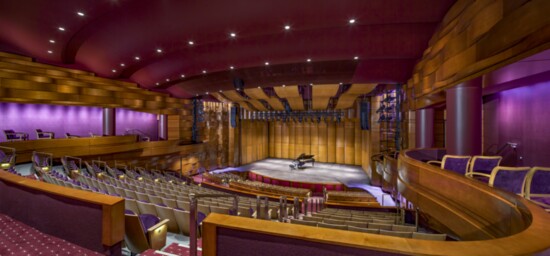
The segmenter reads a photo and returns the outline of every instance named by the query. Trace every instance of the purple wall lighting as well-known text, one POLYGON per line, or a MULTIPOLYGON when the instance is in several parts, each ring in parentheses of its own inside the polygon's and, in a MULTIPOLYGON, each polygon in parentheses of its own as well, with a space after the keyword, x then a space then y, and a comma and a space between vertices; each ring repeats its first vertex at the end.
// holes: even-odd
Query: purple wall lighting
POLYGON ((153 140, 157 140, 158 134, 158 130, 157 115, 155 114, 134 111, 126 109, 116 109, 116 135, 122 135, 126 134, 130 130, 138 130, 145 134, 153 140))
POLYGON ((484 105, 484 150, 486 154, 496 154, 504 156, 501 165, 514 166, 550 166, 550 158, 548 152, 550 145, 550 77, 547 77, 545 81, 541 81, 530 85, 505 91, 486 97, 484 105), (514 142, 518 145, 514 149, 514 142))
MULTIPOLYGON (((10 129, 19 132, 25 132, 29 134, 29 139, 36 139, 35 129, 41 129, 42 131, 55 133, 55 138, 65 138, 65 133, 69 133, 73 135, 88 137, 90 132, 97 135, 102 134, 102 108, 98 107, 72 106, 37 104, 28 104, 10 103, 0 102, 0 141, 5 141, 5 137, 2 131, 10 129)), ((154 114, 139 112, 125 109, 116 109, 116 135, 124 135, 127 130, 139 130, 150 136, 152 140, 157 140, 157 116, 154 114)))
MULTIPOLYGON (((29 134, 29 139, 36 139, 35 129, 40 129, 43 131, 54 132, 56 138, 65 138, 65 133, 68 133, 80 136, 89 136, 89 133, 102 134, 102 109, 97 107, 67 106, 56 105, 34 104, 4 103, 0 103, 0 130, 4 130, 11 129, 17 132, 25 132, 29 134)), ((2 131, 1 140, 6 141, 2 131)))

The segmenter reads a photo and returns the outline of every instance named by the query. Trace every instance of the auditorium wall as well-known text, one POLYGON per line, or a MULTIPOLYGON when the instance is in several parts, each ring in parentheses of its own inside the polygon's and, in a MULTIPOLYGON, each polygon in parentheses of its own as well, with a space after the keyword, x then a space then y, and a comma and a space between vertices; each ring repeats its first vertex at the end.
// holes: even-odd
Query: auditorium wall
POLYGON ((268 122, 264 121, 256 120, 241 120, 241 164, 246 164, 267 158, 269 154, 268 153, 268 122))
MULTIPOLYGON (((56 138, 64 138, 66 133, 82 136, 90 136, 89 133, 102 134, 102 108, 94 107, 53 105, 43 104, 30 104, 10 103, 2 102, 0 105, 0 130, 6 130, 11 129, 17 132, 25 132, 29 134, 30 139, 36 139, 35 129, 41 129, 41 130, 55 133, 56 138)), ((123 135, 127 129, 137 129, 151 135, 153 140, 157 138, 157 124, 156 115, 148 113, 140 112, 124 109, 116 109, 116 117, 117 135, 123 135)))
POLYGON ((503 165, 514 166, 550 166, 550 160, 548 152, 550 145, 550 96, 550 73, 541 81, 532 83, 526 86, 499 92, 489 96, 485 97, 483 108, 484 114, 483 127, 484 133, 483 137, 485 154, 497 154, 503 156, 503 165), (508 145, 509 142, 518 144, 516 150, 508 145))

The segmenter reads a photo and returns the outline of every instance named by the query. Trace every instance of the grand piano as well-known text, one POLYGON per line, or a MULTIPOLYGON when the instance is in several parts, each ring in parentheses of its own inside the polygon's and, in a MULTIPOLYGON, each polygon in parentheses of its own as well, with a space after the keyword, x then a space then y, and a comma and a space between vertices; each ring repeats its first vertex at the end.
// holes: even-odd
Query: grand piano
POLYGON ((314 155, 307 155, 304 153, 303 153, 297 158, 296 158, 290 166, 293 169, 301 169, 305 168, 305 164, 308 163, 312 163, 312 166, 314 166, 315 158, 314 160, 314 155))

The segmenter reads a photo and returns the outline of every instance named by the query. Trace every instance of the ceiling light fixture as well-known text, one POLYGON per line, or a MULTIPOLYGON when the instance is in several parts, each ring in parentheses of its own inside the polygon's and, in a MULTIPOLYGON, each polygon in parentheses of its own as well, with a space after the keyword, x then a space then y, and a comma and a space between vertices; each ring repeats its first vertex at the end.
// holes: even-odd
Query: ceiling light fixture
POLYGON ((230 35, 230 37, 235 38, 236 37, 236 33, 232 32, 228 35, 230 35))
POLYGON ((269 62, 265 62, 265 64, 267 67, 270 63, 269 62))
POLYGON ((194 41, 188 41, 189 46, 190 45, 194 45, 194 41))
POLYGON ((78 10, 77 15, 82 17, 85 16, 85 13, 79 11, 78 10))
POLYGON ((258 89, 261 89, 260 85, 259 87, 258 85, 258 89))
POLYGON ((164 51, 162 49, 158 48, 156 49, 157 53, 161 53, 164 51))
POLYGON ((284 85, 283 83, 282 87, 286 87, 285 83, 284 85))
POLYGON ((202 70, 202 73, 205 74, 208 72, 206 70, 202 70))
POLYGON ((159 86, 159 82, 158 82, 154 84, 157 86, 159 86))
POLYGON ((180 75, 181 78, 185 78, 185 75, 183 74, 180 75))
POLYGON ((124 63, 120 63, 120 64, 121 67, 125 67, 125 64, 124 63))
POLYGON ((53 44, 55 43, 55 40, 51 39, 48 41, 53 44))
POLYGON ((290 30, 291 26, 290 28, 290 25, 285 25, 284 28, 286 30, 290 30))
POLYGON ((210 92, 206 92, 207 96, 209 93, 210 92))
POLYGON ((351 19, 349 19, 349 24, 353 24, 357 21, 353 18, 351 19))
POLYGON ((170 80, 168 77, 166 80, 165 78, 166 82, 167 82, 171 81, 170 80))
POLYGON ((311 62, 311 58, 310 60, 308 57, 307 62, 311 62))
POLYGON ((115 73, 118 71, 116 69, 112 69, 112 72, 115 73))
POLYGON ((230 69, 233 70, 234 68, 234 66, 230 66, 230 69))
POLYGON ((54 52, 51 50, 46 51, 50 54, 52 54, 54 52))
POLYGON ((313 83, 308 84, 311 86, 313 86, 313 83))
POLYGON ((222 93, 222 90, 219 90, 220 93, 222 93))
POLYGON ((58 27, 58 30, 63 31, 65 31, 65 28, 63 27, 58 27))
POLYGON ((140 60, 140 57, 139 56, 135 56, 134 59, 136 60, 140 60))
POLYGON ((339 85, 342 85, 344 83, 340 82, 339 85))
POLYGON ((354 56, 354 60, 358 60, 360 58, 358 56, 354 56))

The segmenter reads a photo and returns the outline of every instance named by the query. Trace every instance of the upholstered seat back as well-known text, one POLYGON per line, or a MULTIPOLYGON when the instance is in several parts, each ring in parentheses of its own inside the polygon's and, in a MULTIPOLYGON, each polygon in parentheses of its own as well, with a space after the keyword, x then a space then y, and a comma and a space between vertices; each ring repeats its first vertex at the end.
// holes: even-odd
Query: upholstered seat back
POLYGON ((470 158, 469 156, 463 156, 445 155, 442 160, 442 169, 448 170, 452 171, 461 175, 465 175, 469 166, 470 158))
POLYGON ((490 186, 502 189, 523 196, 525 191, 525 182, 527 174, 531 168, 527 167, 508 167, 498 166, 493 169, 489 183, 490 186))

